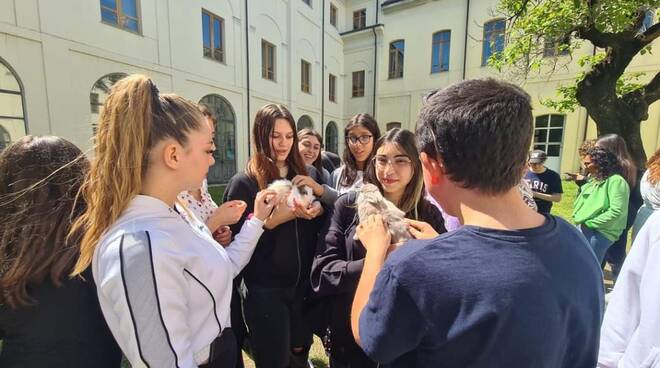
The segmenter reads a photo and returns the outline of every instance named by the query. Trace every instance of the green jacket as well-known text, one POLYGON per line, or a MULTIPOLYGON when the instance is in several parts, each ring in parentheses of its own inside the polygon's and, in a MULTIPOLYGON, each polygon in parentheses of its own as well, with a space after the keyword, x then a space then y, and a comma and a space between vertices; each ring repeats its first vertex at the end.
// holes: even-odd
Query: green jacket
POLYGON ((599 232, 608 239, 614 241, 619 238, 626 226, 627 218, 629 195, 630 189, 625 179, 619 175, 613 175, 603 181, 591 180, 581 188, 581 191, 574 204, 573 217, 576 224, 583 224, 588 228, 599 232))

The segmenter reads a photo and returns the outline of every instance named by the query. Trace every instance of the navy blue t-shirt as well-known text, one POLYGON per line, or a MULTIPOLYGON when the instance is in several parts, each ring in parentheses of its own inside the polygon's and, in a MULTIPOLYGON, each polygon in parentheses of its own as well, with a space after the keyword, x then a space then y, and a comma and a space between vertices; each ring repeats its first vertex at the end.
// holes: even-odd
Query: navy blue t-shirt
MULTIPOLYGON (((525 179, 529 184, 532 190, 544 194, 552 194, 563 193, 561 178, 557 172, 546 168, 544 172, 539 174, 528 170, 525 175, 525 179)), ((553 203, 553 202, 535 198, 534 199, 537 205, 538 211, 540 213, 550 213, 553 203)))
POLYGON ((457 367, 594 368, 597 361, 600 327, 603 310, 603 285, 600 267, 584 238, 575 228, 559 218, 547 215, 545 225, 536 228, 514 231, 506 231, 467 226, 430 240, 413 240, 390 255, 378 277, 359 322, 361 345, 371 359, 392 367, 457 367))

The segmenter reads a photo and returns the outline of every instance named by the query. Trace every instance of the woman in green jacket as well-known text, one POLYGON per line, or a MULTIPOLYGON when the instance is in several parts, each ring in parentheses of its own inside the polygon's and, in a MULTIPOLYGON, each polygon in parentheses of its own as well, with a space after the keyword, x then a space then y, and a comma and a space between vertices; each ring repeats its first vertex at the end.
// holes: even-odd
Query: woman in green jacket
POLYGON ((600 147, 596 147, 589 150, 587 154, 583 159, 583 164, 592 179, 582 187, 581 191, 574 204, 573 219, 587 239, 598 260, 599 264, 603 261, 606 251, 621 234, 625 228, 628 208, 628 201, 630 189, 628 184, 622 175, 623 170, 620 163, 615 154, 600 147))

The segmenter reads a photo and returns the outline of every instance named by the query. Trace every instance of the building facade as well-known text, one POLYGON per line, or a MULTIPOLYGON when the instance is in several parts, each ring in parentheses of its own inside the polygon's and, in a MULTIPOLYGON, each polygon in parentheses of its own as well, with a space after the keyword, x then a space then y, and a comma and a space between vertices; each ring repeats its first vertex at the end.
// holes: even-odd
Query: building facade
MULTIPOLYGON (((55 134, 66 138, 88 151, 98 115, 113 83, 130 73, 144 73, 152 78, 163 93, 173 92, 208 106, 218 120, 216 164, 209 173, 210 183, 222 183, 245 166, 250 154, 249 130, 256 111, 266 103, 275 102, 288 106, 300 127, 312 127, 323 134, 327 150, 338 152, 344 149, 343 128, 352 115, 365 111, 374 115, 383 130, 398 126, 412 130, 424 94, 464 79, 498 75, 483 62, 503 44, 504 22, 492 16, 496 0, 160 0, 0 0, 0 149, 26 134, 55 134)), ((572 80, 580 68, 572 62, 548 79, 530 79, 519 82, 533 97, 536 128, 534 147, 548 151, 548 165, 564 172, 578 168, 576 149, 583 140, 597 134, 582 108, 570 114, 559 114, 539 104, 540 99, 554 96, 556 87, 572 80)), ((660 106, 654 104, 648 120, 642 124, 642 134, 647 154, 660 147, 660 106)), ((660 56, 647 55, 636 58, 628 70, 654 73, 660 68, 660 56)), ((588 54, 593 50, 586 46, 577 53, 588 54)))

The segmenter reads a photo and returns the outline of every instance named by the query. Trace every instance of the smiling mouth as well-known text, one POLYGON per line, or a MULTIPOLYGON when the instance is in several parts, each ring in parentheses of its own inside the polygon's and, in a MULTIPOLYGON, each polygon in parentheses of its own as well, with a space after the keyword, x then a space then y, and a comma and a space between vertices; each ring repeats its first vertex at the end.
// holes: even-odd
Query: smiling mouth
POLYGON ((398 180, 396 179, 383 179, 382 182, 384 184, 392 184, 398 182, 398 180))

